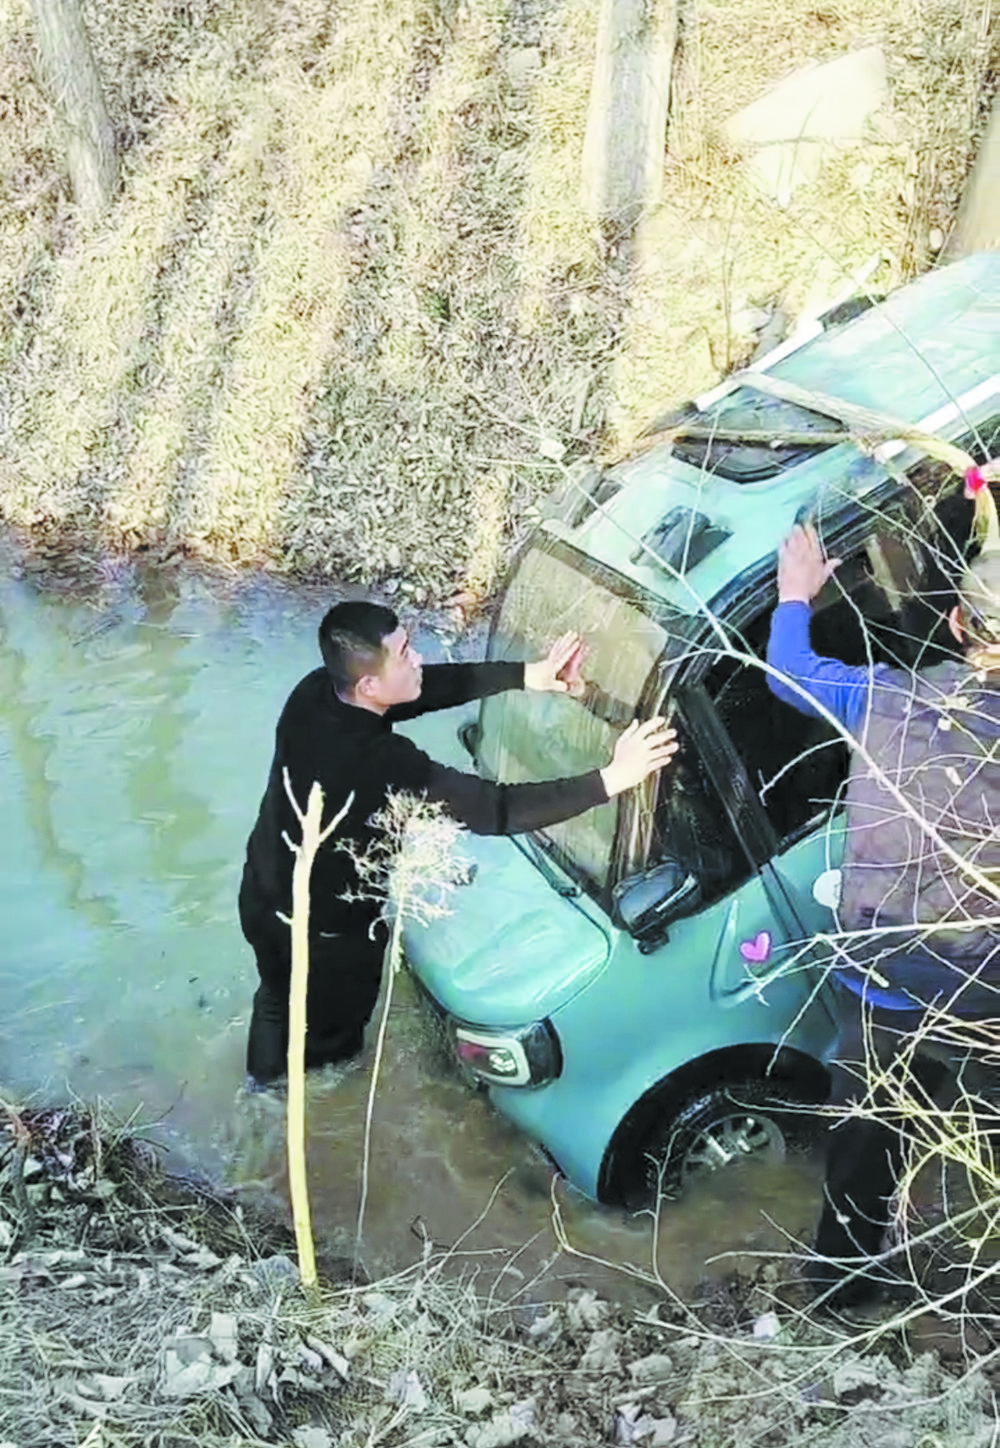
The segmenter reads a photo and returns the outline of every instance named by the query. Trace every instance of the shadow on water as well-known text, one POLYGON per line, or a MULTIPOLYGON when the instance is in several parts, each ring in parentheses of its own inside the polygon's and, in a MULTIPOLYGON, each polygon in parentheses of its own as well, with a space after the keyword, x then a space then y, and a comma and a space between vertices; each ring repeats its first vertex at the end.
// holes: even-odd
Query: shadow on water
MULTIPOLYGON (((0 898, 6 942, 0 966, 0 1075, 9 1089, 50 1101, 72 1094, 106 1100, 121 1119, 135 1112, 165 1146, 173 1166, 191 1165, 287 1207, 281 1102, 242 1095, 243 1055, 255 971, 234 916, 245 841, 266 775, 277 714, 292 685, 316 663, 314 631, 331 593, 116 561, 35 576, 8 544, 0 547, 0 778, 7 824, 0 838, 0 898)), ((451 1250, 455 1271, 475 1272, 513 1300, 536 1301, 580 1282, 639 1302, 660 1293, 649 1285, 654 1245, 651 1219, 599 1208, 556 1180, 544 1156, 466 1087, 446 1060, 406 975, 397 980, 375 1110, 363 1256, 372 1277, 410 1266, 428 1243, 451 1250), (553 1227, 554 1204, 573 1252, 560 1251, 553 1227)), ((815 1216, 820 1179, 816 1163, 804 1158, 713 1177, 659 1214, 656 1267, 669 1288, 689 1298, 706 1278, 726 1275, 747 1259, 722 1255, 787 1250, 815 1216)), ((356 1064, 310 1079, 308 1108, 313 1226, 328 1252, 353 1252, 360 1186, 364 1115, 373 1057, 371 1039, 356 1064)), ((430 657, 458 657, 481 642, 455 639, 439 621, 425 620, 417 639, 430 657)))

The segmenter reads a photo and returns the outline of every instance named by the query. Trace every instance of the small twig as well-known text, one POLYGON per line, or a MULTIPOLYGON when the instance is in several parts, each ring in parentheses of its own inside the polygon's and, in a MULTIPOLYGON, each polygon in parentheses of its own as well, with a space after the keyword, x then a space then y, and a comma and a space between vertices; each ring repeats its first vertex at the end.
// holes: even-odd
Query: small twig
POLYGON ((24 1171, 31 1137, 21 1115, 7 1102, 0 1098, 0 1106, 7 1112, 13 1129, 14 1145, 9 1167, 12 1198, 20 1220, 18 1245, 21 1249, 31 1240, 37 1228, 37 1213, 28 1196, 24 1176, 24 1171))
POLYGON ((28 1138, 25 1134, 18 1138, 11 1161, 10 1170, 11 1187, 14 1204, 20 1218, 20 1228, 18 1245, 21 1249, 31 1240, 37 1227, 37 1212, 28 1197, 24 1177, 24 1170, 28 1148, 28 1138))
POLYGON ((310 905, 310 876, 317 851, 344 818, 354 799, 353 791, 340 810, 326 827, 322 826, 324 796, 321 786, 315 780, 310 789, 306 811, 301 811, 292 792, 288 768, 283 771, 284 788, 302 828, 301 845, 290 845, 295 855, 292 881, 291 954, 288 1061, 287 1142, 290 1192, 301 1281, 306 1288, 315 1286, 317 1279, 305 1158, 305 1064, 306 1006, 309 963, 308 929, 310 905))

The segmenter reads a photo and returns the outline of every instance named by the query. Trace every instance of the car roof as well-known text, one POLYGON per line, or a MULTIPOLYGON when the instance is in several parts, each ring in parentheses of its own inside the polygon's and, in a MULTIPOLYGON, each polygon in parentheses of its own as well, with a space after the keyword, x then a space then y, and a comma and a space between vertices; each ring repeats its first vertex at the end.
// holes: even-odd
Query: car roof
MULTIPOLYGON (((696 615, 733 581, 773 555, 796 518, 822 504, 824 518, 850 510, 852 502, 887 481, 886 455, 901 453, 904 467, 920 453, 893 443, 869 457, 851 443, 833 445, 761 483, 736 483, 683 462, 666 441, 620 463, 603 474, 618 490, 574 527, 550 519, 545 528, 673 607, 696 615), (674 509, 702 515, 707 525, 728 535, 681 575, 662 567, 638 541, 674 509)), ((792 351, 786 346, 754 367, 736 374, 700 401, 703 406, 741 385, 753 387, 763 373, 800 388, 888 414, 950 438, 968 430, 965 409, 1000 390, 1000 253, 982 253, 929 273, 897 291, 859 317, 829 329, 792 351)))

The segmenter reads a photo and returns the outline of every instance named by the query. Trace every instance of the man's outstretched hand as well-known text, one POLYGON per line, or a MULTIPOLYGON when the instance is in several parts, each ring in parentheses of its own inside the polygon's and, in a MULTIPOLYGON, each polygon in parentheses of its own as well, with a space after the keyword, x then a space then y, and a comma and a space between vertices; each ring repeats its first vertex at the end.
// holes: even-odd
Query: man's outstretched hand
POLYGON ((600 773, 609 799, 638 784, 669 761, 679 748, 675 731, 668 727, 665 718, 658 716, 642 723, 634 720, 620 736, 616 743, 612 760, 600 773))
POLYGON ((826 558, 815 529, 811 524, 801 525, 796 524, 781 546, 778 561, 778 590, 779 602, 797 601, 810 603, 838 567, 841 560, 826 558))
POLYGON ((524 664, 524 687, 531 690, 564 693, 569 693, 577 697, 583 691, 584 683, 580 671, 586 648, 585 642, 579 633, 571 632, 565 634, 552 645, 546 657, 540 660, 524 664))

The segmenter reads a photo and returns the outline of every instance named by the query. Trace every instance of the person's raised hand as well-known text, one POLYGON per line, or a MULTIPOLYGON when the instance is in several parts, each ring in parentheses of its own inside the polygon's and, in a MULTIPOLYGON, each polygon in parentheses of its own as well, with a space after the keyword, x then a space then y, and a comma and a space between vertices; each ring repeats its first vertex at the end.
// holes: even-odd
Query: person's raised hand
POLYGON ((640 783, 648 776, 668 763, 679 747, 675 730, 669 727, 663 717, 657 716, 642 723, 634 721, 627 727, 617 740, 611 762, 600 771, 608 797, 611 798, 640 783))
POLYGON ((578 633, 568 632, 556 641, 543 659, 524 664, 524 687, 530 690, 577 694, 582 692, 584 682, 580 674, 580 667, 586 651, 585 642, 578 633))
POLYGON ((780 547, 777 573, 779 602, 796 601, 810 603, 840 564, 840 559, 827 559, 815 529, 811 524, 802 525, 796 524, 780 547))

